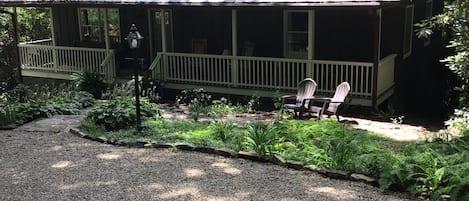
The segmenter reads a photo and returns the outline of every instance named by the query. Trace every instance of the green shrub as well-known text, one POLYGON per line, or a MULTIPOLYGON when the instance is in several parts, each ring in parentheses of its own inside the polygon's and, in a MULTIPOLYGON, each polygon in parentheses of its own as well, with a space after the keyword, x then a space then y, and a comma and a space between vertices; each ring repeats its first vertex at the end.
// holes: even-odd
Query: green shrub
POLYGON ((215 118, 220 118, 224 115, 231 114, 235 114, 245 112, 247 112, 249 107, 247 107, 240 105, 232 105, 232 103, 225 98, 224 99, 223 97, 218 100, 213 100, 211 105, 206 108, 208 116, 215 118))
POLYGON ((15 106, 17 120, 21 123, 29 122, 39 118, 49 117, 55 114, 63 114, 67 115, 72 114, 78 114, 81 108, 88 107, 94 104, 94 100, 90 93, 85 92, 81 92, 71 91, 67 92, 61 93, 53 97, 48 100, 33 100, 25 103, 21 103, 15 106))
POLYGON ((209 128, 213 130, 213 134, 215 138, 220 140, 224 142, 228 139, 230 135, 233 131, 234 127, 233 123, 228 121, 215 121, 210 124, 209 128))
POLYGON ((2 126, 10 124, 15 122, 17 118, 17 116, 16 111, 14 107, 6 106, 4 107, 0 107, 0 126, 2 126))
POLYGON ((84 72, 74 74, 74 79, 77 84, 77 86, 79 90, 88 92, 92 94, 94 98, 99 99, 101 98, 102 94, 106 89, 107 85, 104 81, 104 76, 99 73, 100 72, 94 71, 82 71, 84 72))
POLYGON ((273 154, 273 150, 272 149, 274 144, 276 140, 276 136, 274 132, 274 130, 272 126, 261 123, 256 123, 253 125, 248 126, 247 142, 248 142, 250 148, 260 156, 263 157, 273 154))
POLYGON ((203 88, 199 88, 197 89, 189 89, 181 91, 180 95, 178 97, 180 103, 184 103, 189 104, 196 100, 203 106, 205 107, 211 104, 211 97, 203 88))
POLYGON ((392 188, 409 190, 414 195, 423 193, 430 196, 434 200, 438 200, 440 196, 444 194, 453 195, 451 200, 463 200, 465 195, 457 189, 468 185, 463 183, 469 179, 469 151, 467 142, 460 140, 445 141, 443 140, 436 140, 432 142, 420 143, 408 146, 399 154, 395 156, 397 160, 389 161, 391 166, 382 172, 380 176, 380 186, 385 189, 392 188))
MULTIPOLYGON (((94 109, 88 114, 87 118, 93 122, 98 125, 103 125, 107 131, 116 130, 127 128, 135 125, 136 121, 135 100, 130 98, 122 97, 118 97, 94 109)), ((141 113, 142 117, 152 117, 161 115, 159 109, 154 104, 150 103, 145 99, 140 100, 141 109, 141 113)))

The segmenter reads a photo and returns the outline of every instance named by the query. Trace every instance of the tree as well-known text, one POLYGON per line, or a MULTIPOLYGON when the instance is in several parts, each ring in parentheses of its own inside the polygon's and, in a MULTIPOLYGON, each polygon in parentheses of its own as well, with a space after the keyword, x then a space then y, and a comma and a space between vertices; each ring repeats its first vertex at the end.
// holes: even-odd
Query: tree
POLYGON ((416 33, 418 37, 428 37, 435 32, 432 31, 439 29, 445 33, 448 42, 447 47, 451 50, 449 55, 441 60, 447 67, 455 73, 460 80, 460 85, 455 89, 460 93, 459 102, 459 109, 455 111, 455 118, 464 118, 457 121, 463 121, 464 125, 462 125, 464 130, 469 128, 469 1, 465 0, 449 0, 445 2, 445 7, 444 12, 435 16, 428 20, 424 20, 416 25, 417 26, 416 33))
MULTIPOLYGON (((50 38, 51 33, 50 13, 48 8, 17 8, 18 30, 18 36, 20 41, 25 41, 41 39, 50 38)), ((16 48, 16 44, 14 44, 14 36, 12 24, 12 19, 11 15, 4 13, 0 13, 0 81, 6 81, 9 85, 10 89, 17 81, 15 80, 16 76, 11 76, 16 74, 15 71, 17 67, 15 50, 16 48)), ((2 10, 11 13, 13 12, 13 8, 5 8, 2 10)))

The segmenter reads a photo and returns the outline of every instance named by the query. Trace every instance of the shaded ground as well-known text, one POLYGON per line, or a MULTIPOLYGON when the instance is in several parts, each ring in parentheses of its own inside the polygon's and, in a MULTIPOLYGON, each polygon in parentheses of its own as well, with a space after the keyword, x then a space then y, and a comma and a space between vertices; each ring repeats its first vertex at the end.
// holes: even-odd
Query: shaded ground
MULTIPOLYGON (((417 126, 404 123, 402 124, 393 123, 388 118, 386 122, 382 117, 379 122, 374 119, 369 121, 369 118, 364 116, 360 117, 353 117, 346 115, 340 119, 355 128, 379 133, 394 140, 398 141, 411 142, 420 140, 424 140, 427 135, 430 131, 421 126, 417 126)), ((257 112, 255 113, 232 115, 225 115, 222 119, 240 123, 250 121, 257 121, 272 122, 279 117, 271 112, 257 112)), ((166 103, 159 106, 164 110, 163 115, 165 119, 170 119, 191 120, 187 106, 182 105, 177 108, 173 106, 168 106, 166 103)), ((209 117, 202 115, 199 119, 199 121, 212 121, 209 117)), ((316 121, 314 117, 309 120, 316 121)), ((333 119, 337 119, 334 116, 333 119)))
POLYGON ((332 200, 406 200, 402 194, 385 194, 378 189, 361 183, 339 180, 332 180, 310 172, 292 170, 274 165, 247 161, 240 159, 231 159, 205 154, 163 149, 131 149, 98 143, 74 136, 63 130, 69 126, 77 126, 82 116, 59 116, 27 124, 13 131, 0 131, 0 200, 332 200))

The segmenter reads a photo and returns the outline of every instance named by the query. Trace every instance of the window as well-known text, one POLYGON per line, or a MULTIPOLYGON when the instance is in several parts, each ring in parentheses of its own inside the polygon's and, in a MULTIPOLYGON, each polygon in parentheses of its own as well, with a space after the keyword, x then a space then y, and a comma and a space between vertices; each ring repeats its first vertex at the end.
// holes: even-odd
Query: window
POLYGON ((412 45, 413 31, 413 27, 414 9, 414 5, 408 5, 407 7, 406 5, 405 11, 404 38, 403 53, 403 57, 404 59, 411 55, 412 51, 412 45))
POLYGON ((109 37, 111 43, 116 43, 120 42, 119 14, 118 9, 88 8, 79 8, 79 12, 80 34, 81 40, 84 40, 100 42, 104 42, 105 36, 104 37, 105 32, 104 27, 105 27, 104 16, 107 14, 109 37))
MULTIPOLYGON (((427 0, 425 6, 425 17, 426 19, 430 19, 432 17, 433 13, 432 14, 433 4, 433 0, 427 0)), ((424 41, 424 46, 428 46, 431 42, 431 38, 425 38, 424 41)))
POLYGON ((307 58, 308 36, 308 12, 302 11, 286 11, 284 18, 285 40, 285 57, 292 58, 307 58))

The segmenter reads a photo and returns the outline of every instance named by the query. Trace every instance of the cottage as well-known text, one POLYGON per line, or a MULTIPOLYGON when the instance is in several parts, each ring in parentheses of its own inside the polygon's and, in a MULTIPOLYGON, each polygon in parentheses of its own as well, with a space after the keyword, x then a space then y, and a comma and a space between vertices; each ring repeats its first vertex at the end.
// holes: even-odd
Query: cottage
POLYGON ((11 0, 0 2, 0 6, 32 6, 51 7, 52 38, 19 44, 22 75, 63 79, 69 79, 71 73, 86 70, 97 70, 105 75, 110 82, 129 67, 124 58, 129 56, 129 49, 124 40, 132 23, 136 25, 145 39, 138 55, 144 58, 154 78, 164 81, 167 88, 178 89, 201 87, 213 92, 247 95, 257 93, 262 96, 272 96, 277 89, 286 92, 295 90, 298 82, 307 77, 313 78, 318 84, 317 93, 332 93, 339 82, 348 81, 351 87, 352 104, 371 106, 377 106, 393 94, 397 72, 404 69, 414 61, 427 58, 426 52, 438 38, 418 39, 414 37, 413 24, 442 11, 442 3, 431 0, 152 0, 30 0, 22 1, 11 0))

